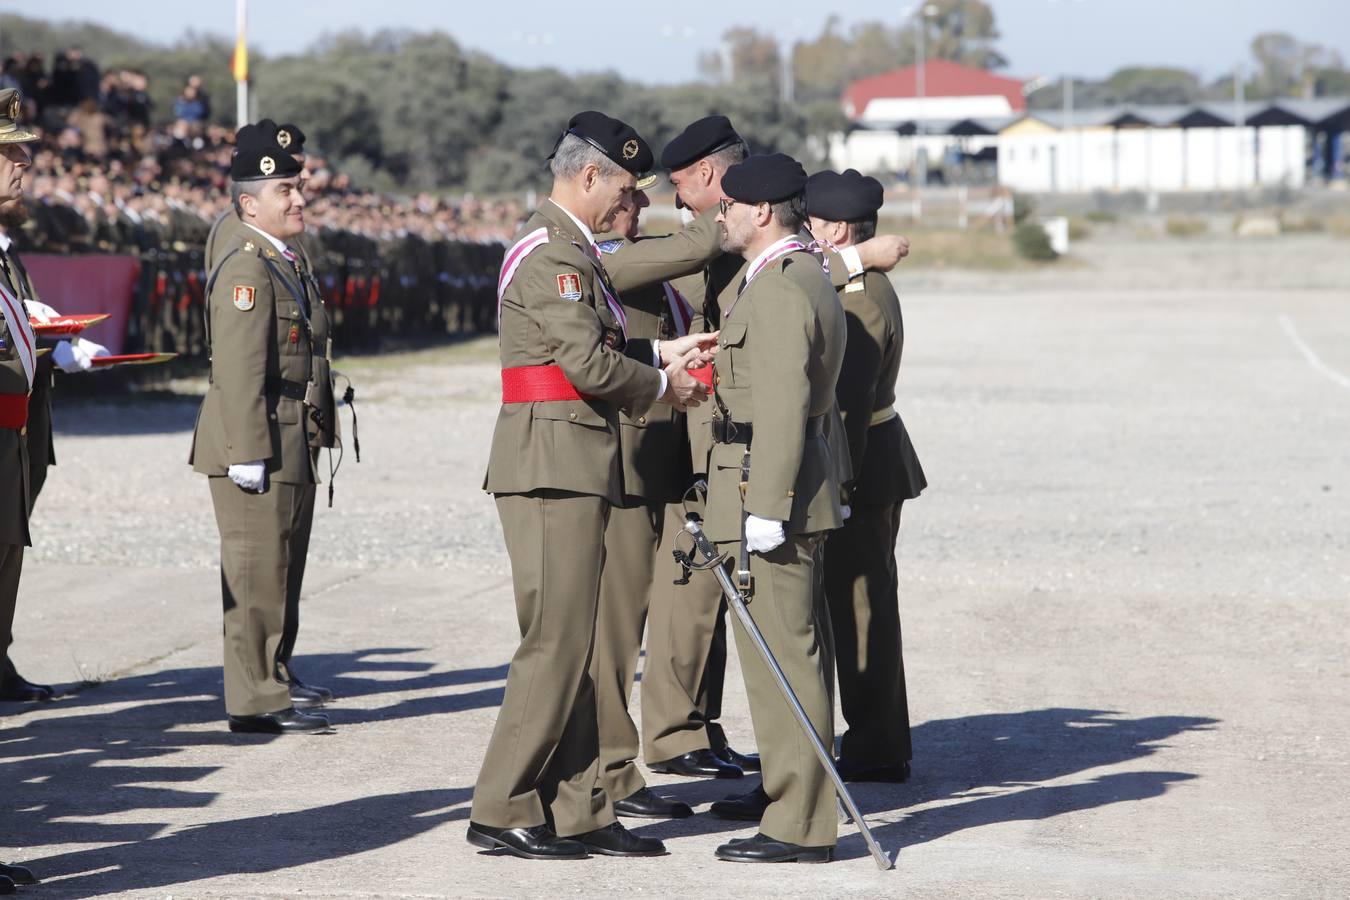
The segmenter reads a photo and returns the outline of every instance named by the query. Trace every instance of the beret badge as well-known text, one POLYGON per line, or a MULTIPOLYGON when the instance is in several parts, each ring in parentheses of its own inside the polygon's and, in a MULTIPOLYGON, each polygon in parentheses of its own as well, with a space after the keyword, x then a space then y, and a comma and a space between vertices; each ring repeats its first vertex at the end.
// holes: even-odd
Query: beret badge
POLYGON ((275 161, 269 156, 263 156, 259 163, 259 169, 264 176, 270 176, 275 171, 276 165, 275 161))

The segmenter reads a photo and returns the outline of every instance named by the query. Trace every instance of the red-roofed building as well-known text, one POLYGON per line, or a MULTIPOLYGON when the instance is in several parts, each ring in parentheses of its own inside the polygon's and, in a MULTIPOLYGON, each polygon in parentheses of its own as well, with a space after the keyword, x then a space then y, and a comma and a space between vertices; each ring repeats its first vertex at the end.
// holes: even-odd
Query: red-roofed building
POLYGON ((897 127, 906 123, 929 122, 952 122, 966 119, 1008 117, 1022 113, 1025 109, 1022 80, 992 74, 986 70, 945 60, 930 60, 923 67, 923 95, 920 99, 918 66, 910 66, 852 82, 842 96, 843 111, 856 124, 863 127, 897 127))

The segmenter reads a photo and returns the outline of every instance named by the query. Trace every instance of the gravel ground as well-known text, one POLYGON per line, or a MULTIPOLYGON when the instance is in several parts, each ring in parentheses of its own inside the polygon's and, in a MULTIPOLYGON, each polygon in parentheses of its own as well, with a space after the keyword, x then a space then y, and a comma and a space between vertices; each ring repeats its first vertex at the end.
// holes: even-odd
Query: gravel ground
MULTIPOLYGON (((706 816, 642 828, 668 840, 670 858, 551 866, 482 857, 462 841, 468 800, 514 644, 514 614, 495 509, 478 488, 497 404, 492 341, 342 363, 358 385, 363 462, 344 462, 334 508, 317 514, 300 651, 306 676, 339 689, 334 737, 278 740, 231 738, 221 727, 216 537, 205 485, 185 464, 196 403, 190 391, 57 404, 58 459, 35 519, 13 655, 29 676, 66 683, 72 694, 39 710, 0 709, 3 837, 48 880, 33 896, 553 896, 564 895, 1028 897, 1338 897, 1350 892, 1343 837, 1350 825, 1350 677, 1346 649, 1350 562, 1350 325, 1346 242, 1318 236, 1274 241, 1097 241, 1081 244, 1072 267, 1033 274, 899 273, 909 338, 899 401, 932 487, 907 509, 899 554, 916 747, 915 777, 907 786, 861 786, 857 794, 885 848, 901 852, 896 872, 877 873, 852 827, 842 827, 841 862, 827 867, 737 867, 713 862, 710 851, 737 828, 706 816)), ((729 672, 726 726, 743 750, 753 743, 737 672, 729 672)), ((652 779, 700 808, 740 785, 652 779)))

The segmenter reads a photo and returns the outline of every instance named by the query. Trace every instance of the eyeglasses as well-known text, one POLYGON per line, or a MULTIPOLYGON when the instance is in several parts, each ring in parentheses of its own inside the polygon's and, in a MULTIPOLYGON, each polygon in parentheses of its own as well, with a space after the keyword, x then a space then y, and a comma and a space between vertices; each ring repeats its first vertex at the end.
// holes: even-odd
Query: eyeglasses
POLYGON ((733 199, 725 198, 719 199, 719 210, 721 215, 725 216, 728 210, 738 202, 733 199))

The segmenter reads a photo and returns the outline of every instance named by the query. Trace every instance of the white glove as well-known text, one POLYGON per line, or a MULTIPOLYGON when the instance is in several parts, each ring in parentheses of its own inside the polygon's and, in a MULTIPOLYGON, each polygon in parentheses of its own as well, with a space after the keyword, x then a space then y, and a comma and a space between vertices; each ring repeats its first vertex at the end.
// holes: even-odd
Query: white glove
POLYGON ((842 516, 842 520, 846 521, 850 518, 851 514, 851 505, 841 505, 842 516))
POLYGON ((263 491, 265 475, 265 461, 261 460, 242 464, 230 464, 227 473, 229 478, 237 485, 243 489, 259 493, 263 491))
POLYGON ((92 359, 110 355, 110 351, 104 346, 79 336, 75 342, 79 350, 86 354, 92 359))
POLYGON ((745 538, 747 549, 751 552, 766 553, 783 544, 785 540, 785 534, 782 522, 749 515, 745 523, 745 538))
POLYGON ((28 315, 42 323, 47 323, 54 319, 61 318, 60 314, 51 306, 36 300, 29 299, 24 301, 28 315))
POLYGON ((75 344, 69 341, 60 341, 52 351, 53 360, 56 366, 66 373, 74 373, 88 370, 91 366, 90 356, 75 344))

